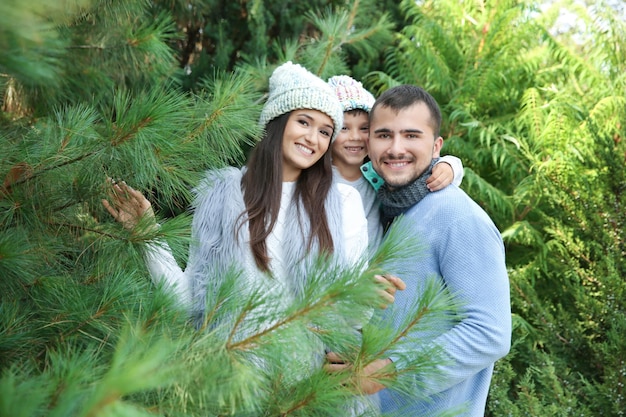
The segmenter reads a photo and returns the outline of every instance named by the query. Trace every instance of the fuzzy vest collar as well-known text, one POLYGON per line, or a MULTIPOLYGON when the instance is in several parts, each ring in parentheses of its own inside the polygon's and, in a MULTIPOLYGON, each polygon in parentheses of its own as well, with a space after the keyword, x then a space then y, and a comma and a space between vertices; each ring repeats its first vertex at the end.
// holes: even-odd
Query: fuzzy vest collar
MULTIPOLYGON (((194 308, 196 315, 204 311, 206 301, 218 288, 220 281, 227 273, 235 271, 245 275, 245 282, 272 279, 256 268, 249 244, 249 231, 246 223, 238 229, 239 216, 245 209, 241 187, 242 170, 231 167, 209 172, 196 191, 197 197, 194 207, 194 216, 192 228, 193 243, 187 268, 192 268, 192 282, 194 297, 194 308)), ((307 273, 315 264, 318 245, 314 243, 312 251, 307 251, 307 237, 310 232, 310 225, 307 219, 298 216, 298 212, 305 213, 303 206, 299 210, 292 203, 286 217, 285 229, 293 232, 287 234, 284 242, 286 261, 289 266, 288 277, 283 277, 288 284, 290 292, 296 297, 302 294, 307 282, 307 273)), ((333 184, 326 201, 326 213, 334 244, 333 261, 346 265, 346 257, 341 217, 342 209, 341 193, 333 184)))

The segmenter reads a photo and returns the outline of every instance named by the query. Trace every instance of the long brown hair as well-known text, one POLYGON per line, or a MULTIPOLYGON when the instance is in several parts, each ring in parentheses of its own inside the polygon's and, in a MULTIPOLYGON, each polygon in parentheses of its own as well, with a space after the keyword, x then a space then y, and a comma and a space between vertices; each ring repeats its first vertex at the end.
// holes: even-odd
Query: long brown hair
MULTIPOLYGON (((262 271, 269 271, 269 257, 267 252, 266 239, 273 229, 277 220, 282 192, 283 151, 282 144, 284 133, 290 112, 269 121, 266 126, 265 135, 252 151, 241 183, 246 210, 240 217, 242 222, 240 228, 247 219, 250 236, 250 244, 256 264, 262 271)), ((332 183, 331 153, 327 151, 314 165, 302 171, 297 180, 293 200, 294 205, 300 200, 308 216, 311 234, 308 238, 307 249, 310 250, 313 244, 317 240, 321 252, 329 254, 335 250, 326 215, 325 202, 332 183)))

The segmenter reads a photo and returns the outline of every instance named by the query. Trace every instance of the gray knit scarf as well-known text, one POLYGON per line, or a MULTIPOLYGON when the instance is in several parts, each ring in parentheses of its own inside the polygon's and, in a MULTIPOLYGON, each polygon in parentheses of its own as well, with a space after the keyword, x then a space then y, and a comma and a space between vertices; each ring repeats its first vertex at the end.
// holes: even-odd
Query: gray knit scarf
POLYGON ((425 182, 432 175, 432 168, 439 158, 434 158, 428 168, 423 174, 410 184, 391 190, 386 184, 380 187, 377 194, 379 200, 381 204, 381 221, 386 232, 386 230, 396 217, 405 212, 424 198, 429 192, 425 182))

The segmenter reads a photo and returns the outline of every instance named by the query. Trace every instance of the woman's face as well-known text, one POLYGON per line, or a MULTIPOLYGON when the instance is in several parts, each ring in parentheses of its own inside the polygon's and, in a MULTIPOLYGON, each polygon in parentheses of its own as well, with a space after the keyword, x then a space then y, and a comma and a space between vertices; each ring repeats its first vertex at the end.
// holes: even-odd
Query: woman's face
POLYGON ((325 153, 329 147, 334 128, 332 119, 326 114, 317 110, 307 109, 298 109, 291 112, 288 118, 286 126, 284 131, 282 143, 283 159, 283 182, 289 182, 296 181, 302 170, 306 169, 314 165, 325 153))

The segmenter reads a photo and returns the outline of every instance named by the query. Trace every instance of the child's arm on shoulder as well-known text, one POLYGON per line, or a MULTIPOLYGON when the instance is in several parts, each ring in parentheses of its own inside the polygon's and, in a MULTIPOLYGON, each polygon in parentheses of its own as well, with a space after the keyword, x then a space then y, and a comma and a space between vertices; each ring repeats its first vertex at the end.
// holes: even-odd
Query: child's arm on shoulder
POLYGON ((457 157, 450 155, 446 155, 439 159, 433 168, 432 175, 427 179, 426 183, 430 191, 437 191, 442 189, 452 183, 457 186, 461 184, 464 174, 462 161, 457 157))

